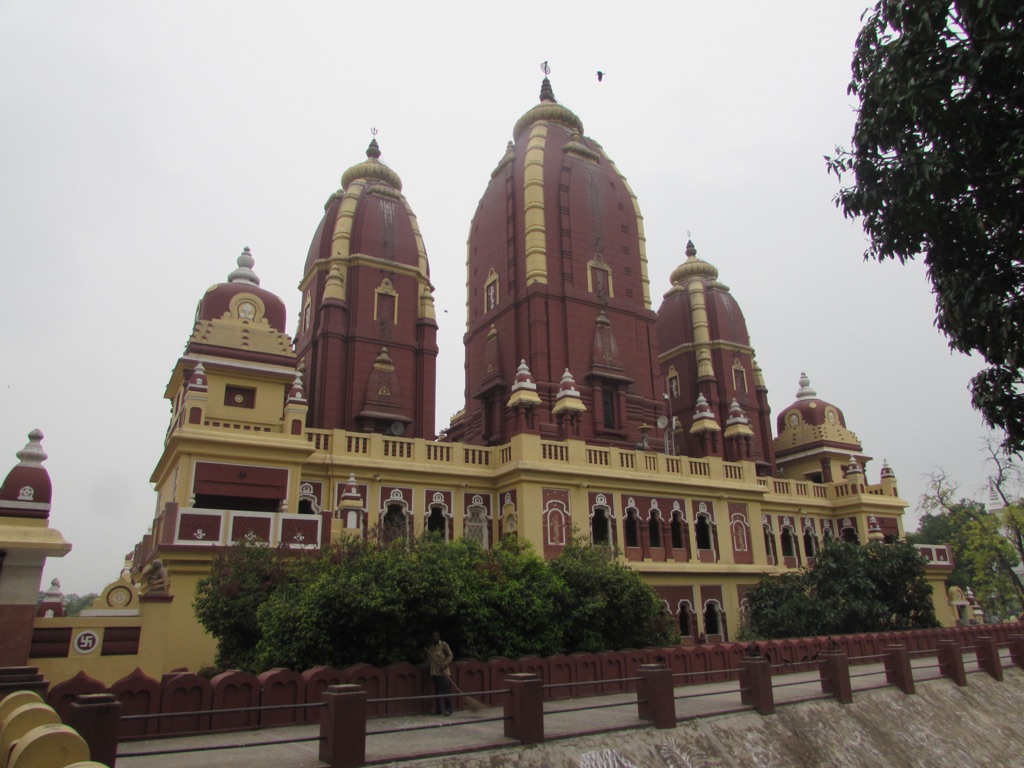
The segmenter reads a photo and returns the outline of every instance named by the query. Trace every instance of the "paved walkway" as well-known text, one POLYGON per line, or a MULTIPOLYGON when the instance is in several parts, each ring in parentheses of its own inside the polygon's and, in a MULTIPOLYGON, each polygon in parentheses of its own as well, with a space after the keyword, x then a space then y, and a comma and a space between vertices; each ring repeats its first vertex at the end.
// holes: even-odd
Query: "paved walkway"
MULTIPOLYGON (((318 758, 319 725, 302 725, 255 731, 129 742, 119 746, 118 768, 193 768, 201 761, 202 767, 243 766, 247 768, 323 768, 318 758), (154 751, 177 753, 131 757, 135 754, 154 751)), ((516 746, 518 742, 503 736, 503 707, 495 707, 476 712, 461 710, 450 716, 401 716, 369 720, 365 755, 368 763, 385 763, 516 746)), ((638 718, 635 692, 544 702, 546 740, 610 731, 653 727, 638 718)), ((676 713, 679 720, 749 709, 741 705, 737 681, 687 685, 676 688, 676 713)), ((823 697, 818 671, 785 674, 773 669, 776 705, 823 697)), ((851 667, 853 692, 887 686, 882 663, 851 667)), ((938 677, 935 656, 912 660, 917 684, 938 677)), ((978 668, 973 653, 964 655, 965 667, 969 672, 978 668)))

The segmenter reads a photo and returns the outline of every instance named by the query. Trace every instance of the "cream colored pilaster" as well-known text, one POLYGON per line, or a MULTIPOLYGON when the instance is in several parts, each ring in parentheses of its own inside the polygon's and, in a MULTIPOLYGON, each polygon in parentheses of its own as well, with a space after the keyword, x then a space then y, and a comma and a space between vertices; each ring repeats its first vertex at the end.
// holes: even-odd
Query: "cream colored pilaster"
POLYGON ((687 284, 687 289, 690 299, 693 334, 695 345, 697 349, 698 379, 714 376, 710 355, 710 337, 703 284, 700 279, 692 279, 687 284))
POLYGON ((332 241, 332 258, 346 259, 350 254, 352 225, 357 204, 365 186, 365 181, 358 181, 352 183, 346 191, 338 210, 332 241))
POLYGON ((548 280, 547 272, 546 233, 544 211, 544 191, 543 172, 544 150, 547 133, 547 123, 539 122, 532 128, 525 157, 524 168, 524 209, 525 233, 526 286, 536 283, 546 284, 548 280))

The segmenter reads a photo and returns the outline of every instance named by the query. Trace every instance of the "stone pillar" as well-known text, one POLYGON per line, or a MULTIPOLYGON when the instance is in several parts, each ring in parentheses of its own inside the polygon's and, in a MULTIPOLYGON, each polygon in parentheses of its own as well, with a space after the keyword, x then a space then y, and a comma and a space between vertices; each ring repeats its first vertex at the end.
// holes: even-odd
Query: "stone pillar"
POLYGON ((658 664, 644 664, 638 670, 639 679, 637 689, 638 718, 653 722, 656 728, 663 729, 675 728, 677 723, 675 708, 673 680, 671 671, 668 667, 658 664))
POLYGON ((1018 634, 1014 634, 1009 637, 1011 661, 1019 667, 1024 668, 1024 635, 1018 634))
POLYGON ((937 643, 937 655, 940 671, 943 677, 949 678, 957 685, 962 687, 967 685, 963 661, 961 645, 956 639, 939 639, 937 643))
POLYGON ((998 646, 994 637, 978 637, 976 641, 976 650, 977 660, 980 668, 987 672, 991 677, 998 681, 1003 681, 1003 673, 998 646))
POLYGON ((884 663, 887 682, 898 688, 904 693, 909 695, 916 693, 908 651, 904 645, 887 645, 885 651, 885 658, 884 663))
POLYGON ((505 683, 511 691, 505 705, 505 724, 504 733, 506 737, 517 739, 524 745, 544 742, 543 699, 543 687, 540 679, 536 674, 514 673, 505 677, 505 683))
POLYGON ((829 694, 841 704, 852 704, 852 690, 848 657, 844 651, 827 651, 819 654, 820 666, 821 689, 823 693, 829 694))
POLYGON ((85 741, 89 747, 91 759, 110 768, 115 768, 122 705, 112 693, 82 694, 71 704, 67 725, 74 729, 85 741))
POLYGON ((739 665, 739 675, 741 702, 745 705, 751 705, 760 715, 769 715, 774 713, 775 709, 770 666, 767 660, 762 658, 749 658, 740 660, 739 665))
POLYGON ((319 759, 333 768, 358 768, 365 765, 367 709, 367 693, 361 686, 350 684, 329 686, 323 696, 327 706, 321 720, 319 759))

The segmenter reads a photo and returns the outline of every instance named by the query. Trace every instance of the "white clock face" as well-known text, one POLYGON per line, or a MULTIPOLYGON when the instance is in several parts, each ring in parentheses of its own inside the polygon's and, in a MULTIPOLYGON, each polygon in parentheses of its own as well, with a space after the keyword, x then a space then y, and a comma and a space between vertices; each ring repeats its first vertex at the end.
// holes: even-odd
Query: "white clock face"
POLYGON ((797 426, 799 419, 798 415, 794 413, 789 416, 789 424, 793 427, 797 426))
POLYGON ((242 404, 244 401, 244 395, 240 393, 238 393, 234 395, 234 402, 238 404, 242 404))

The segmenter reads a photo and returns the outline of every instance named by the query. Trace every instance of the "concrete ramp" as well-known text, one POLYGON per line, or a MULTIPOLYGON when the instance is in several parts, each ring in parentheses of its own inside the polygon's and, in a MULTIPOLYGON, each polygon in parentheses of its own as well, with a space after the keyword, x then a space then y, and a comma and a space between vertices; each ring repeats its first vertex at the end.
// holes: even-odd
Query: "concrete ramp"
POLYGON ((630 768, 863 768, 1024 768, 1024 669, 1006 669, 1004 682, 997 682, 983 674, 968 675, 968 687, 961 688, 946 679, 919 683, 916 694, 908 696, 892 688, 855 692, 853 704, 844 706, 825 699, 780 706, 775 715, 763 717, 751 712, 688 720, 673 730, 641 729, 554 741, 532 748, 512 748, 465 756, 406 762, 402 766, 444 766, 463 768, 630 768))

